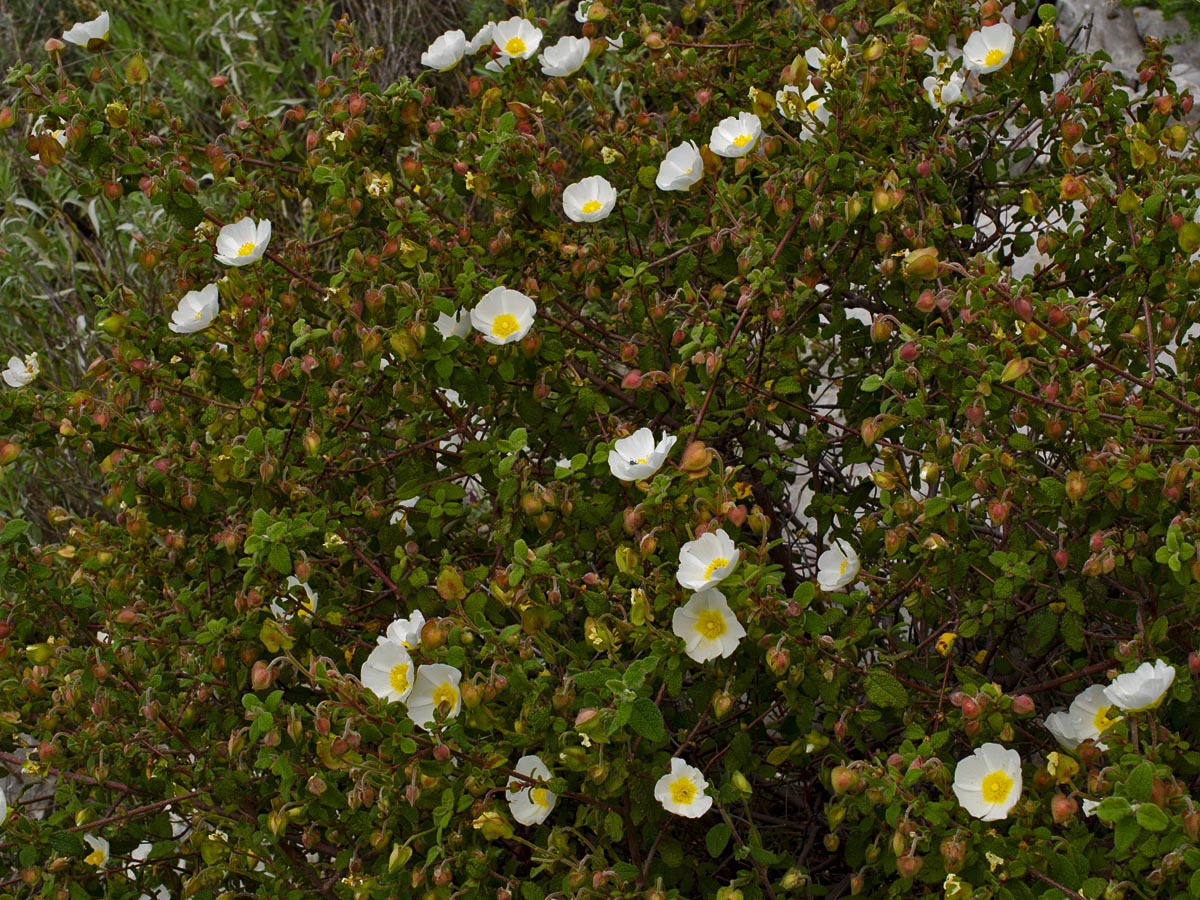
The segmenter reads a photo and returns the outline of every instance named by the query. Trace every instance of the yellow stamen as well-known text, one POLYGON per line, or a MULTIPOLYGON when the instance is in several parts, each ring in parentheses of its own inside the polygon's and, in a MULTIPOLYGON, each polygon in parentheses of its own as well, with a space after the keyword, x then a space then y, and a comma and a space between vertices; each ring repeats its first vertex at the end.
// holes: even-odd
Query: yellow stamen
POLYGON ((85 862, 91 865, 98 867, 103 865, 105 861, 105 856, 104 851, 100 848, 95 848, 89 855, 85 857, 85 862))
POLYGON ((544 808, 549 808, 549 791, 545 788, 540 787, 531 789, 530 794, 530 798, 535 805, 544 808))
POLYGON ((747 146, 752 140, 752 136, 748 134, 744 134, 736 136, 732 141, 733 144, 739 148, 747 146))
POLYGON ((410 666, 405 663, 401 663, 394 666, 389 673, 389 681, 392 688, 396 693, 403 694, 408 690, 410 683, 408 673, 410 666))
POLYGON ((981 786, 981 791, 984 801, 992 804, 1005 802, 1014 785, 1014 781, 1008 774, 1001 770, 995 770, 984 777, 981 786))
POLYGON ((1006 55, 1004 51, 998 48, 994 48, 987 51, 985 58, 985 65, 989 67, 1000 65, 1005 59, 1006 55))
POLYGON ((519 37, 513 37, 508 40, 504 47, 505 53, 511 56, 518 56, 526 51, 526 43, 519 37))
POLYGON ((582 205, 581 210, 584 214, 590 214, 599 210, 603 204, 594 199, 586 202, 582 205))
POLYGON ((503 339, 518 331, 520 327, 518 322, 515 316, 511 314, 500 314, 493 319, 492 332, 495 337, 503 339))
POLYGON ((1096 713, 1093 719, 1093 724, 1097 731, 1102 733, 1112 727, 1120 718, 1108 715, 1112 712, 1113 706, 1099 708, 1096 713))
POLYGON ((239 248, 237 252, 237 257, 244 257, 252 254, 256 250, 256 245, 252 242, 244 242, 239 248))
POLYGON ((458 698, 458 691, 447 682, 441 684, 434 689, 432 697, 435 708, 440 708, 445 703, 447 711, 452 710, 458 698))
POLYGON ((708 609, 701 611, 694 626, 697 633, 708 640, 715 640, 725 634, 728 630, 725 618, 719 610, 708 609))
POLYGON ((843 576, 846 572, 848 565, 848 559, 843 559, 839 567, 839 574, 843 576))
POLYGON ((670 784, 669 789, 671 797, 674 803, 681 805, 690 805, 695 799, 697 792, 696 786, 691 780, 686 777, 680 777, 670 784))
POLYGON ((704 578, 708 580, 712 579, 715 572, 728 564, 728 560, 721 557, 717 557, 712 560, 705 569, 704 578))

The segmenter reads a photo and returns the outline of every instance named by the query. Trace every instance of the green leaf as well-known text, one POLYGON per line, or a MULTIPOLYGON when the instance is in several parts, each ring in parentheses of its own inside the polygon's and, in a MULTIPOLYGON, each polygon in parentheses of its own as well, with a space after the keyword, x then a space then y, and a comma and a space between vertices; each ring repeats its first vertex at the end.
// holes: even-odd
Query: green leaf
POLYGON ((1130 803, 1123 797, 1114 796, 1103 799, 1096 808, 1096 815, 1101 821, 1109 823, 1116 823, 1128 817, 1131 811, 1130 803))
POLYGON ((708 852, 711 858, 718 858, 724 851, 732 833, 729 825, 723 821, 714 825, 708 832, 705 839, 708 852))
POLYGON ((1149 831, 1156 832, 1166 831, 1170 824, 1170 820, 1166 813, 1153 803, 1143 803, 1137 808, 1135 816, 1137 824, 1149 831))
POLYGON ((260 629, 259 639, 270 653, 278 653, 282 649, 291 650, 294 643, 293 639, 279 622, 272 618, 264 621, 260 629))
POLYGON ((268 561, 272 567, 281 575, 288 575, 292 573, 292 563, 290 553, 286 545, 280 543, 276 543, 271 545, 268 555, 268 561))
POLYGON ((4 527, 2 532, 0 532, 0 545, 8 545, 12 543, 19 537, 25 534, 31 523, 21 519, 11 519, 4 527))
POLYGON ((626 688, 636 690, 642 686, 657 667, 659 660, 657 656, 652 655, 633 661, 626 670, 623 681, 626 688))
POLYGON ((1142 803, 1150 800, 1153 784, 1153 768, 1149 762, 1142 762, 1130 773, 1120 793, 1134 803, 1142 803))
POLYGON ((650 741, 658 742, 666 739, 666 731, 662 713, 654 702, 648 698, 638 698, 630 705, 630 719, 629 723, 633 731, 650 741))
POLYGON ((1142 831, 1134 817, 1129 817, 1118 822, 1114 831, 1114 847, 1118 852, 1123 853, 1129 849, 1142 831))
POLYGON ((865 690, 868 701, 877 706, 896 708, 898 709, 907 707, 909 703, 909 696, 906 690, 894 676, 887 672, 880 669, 875 669, 868 672, 865 690))

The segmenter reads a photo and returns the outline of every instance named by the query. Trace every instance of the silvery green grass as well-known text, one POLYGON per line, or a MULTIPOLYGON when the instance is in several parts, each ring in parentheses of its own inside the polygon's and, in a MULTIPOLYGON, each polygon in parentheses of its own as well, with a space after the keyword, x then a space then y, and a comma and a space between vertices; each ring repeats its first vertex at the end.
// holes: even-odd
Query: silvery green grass
MULTIPOLYGON (((433 38, 412 77, 381 85, 349 19, 330 25, 330 51, 276 103, 243 94, 235 77, 212 74, 207 115, 181 116, 168 66, 141 45, 146 24, 115 9, 45 37, 44 59, 12 72, 0 123, 28 178, 75 192, 101 247, 138 249, 118 278, 79 277, 84 323, 15 334, 3 382, 5 479, 82 465, 93 489, 70 508, 30 492, 0 526, 2 763, 0 895, 17 897, 826 898, 1171 898, 1200 895, 1197 673, 1200 358, 1192 347, 1200 273, 1192 97, 1176 90, 1167 49, 1151 39, 1135 84, 1067 45, 1050 7, 733 2, 529 4, 526 9, 433 38)), ((65 241, 57 265, 82 265, 65 241)))

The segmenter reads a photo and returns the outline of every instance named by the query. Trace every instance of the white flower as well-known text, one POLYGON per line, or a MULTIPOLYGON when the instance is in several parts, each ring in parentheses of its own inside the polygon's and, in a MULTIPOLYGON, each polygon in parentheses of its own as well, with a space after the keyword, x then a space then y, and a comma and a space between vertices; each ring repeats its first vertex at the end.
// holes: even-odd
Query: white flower
POLYGON ((469 316, 465 310, 460 309, 452 316, 440 312, 435 323, 436 329, 444 340, 453 337, 465 338, 470 333, 471 323, 469 316))
POLYGON ((536 308, 533 300, 521 292, 500 286, 488 292, 470 313, 470 320, 473 327, 483 334, 485 341, 499 346, 517 341, 523 338, 533 324, 536 308))
POLYGON ((174 332, 182 334, 193 333, 204 329, 214 320, 219 310, 219 298, 217 283, 211 283, 199 291, 189 291, 181 298, 168 326, 174 332))
POLYGON ((608 462, 611 473, 618 479, 631 482, 649 478, 659 470, 677 439, 675 435, 665 435, 656 446, 651 429, 641 428, 630 436, 617 440, 609 452, 608 462))
POLYGON ((961 72, 956 72, 944 79, 936 75, 927 76, 923 82, 927 98, 934 109, 942 112, 949 106, 961 100, 964 77, 961 72))
POLYGON ((591 43, 588 39, 565 36, 544 51, 539 57, 543 74, 547 76, 562 77, 570 76, 579 70, 586 62, 591 49, 591 43))
MULTIPOLYGON (((48 133, 64 148, 68 145, 68 139, 64 128, 57 129, 51 129, 48 133)), ((35 121, 31 131, 32 135, 39 137, 47 133, 45 126, 45 116, 40 116, 35 121)), ((31 160, 39 161, 41 157, 40 152, 30 155, 31 160)))
POLYGON ((712 807, 713 799, 705 793, 708 786, 707 782, 700 770, 685 763, 679 758, 672 758, 671 763, 671 772, 658 780, 654 789, 654 796, 668 812, 690 818, 699 818, 712 807))
MULTIPOLYGON (((505 794, 513 818, 522 825, 538 825, 545 821, 556 804, 556 795, 543 787, 530 787, 514 780, 506 790, 505 794)), ((546 781, 551 778, 551 772, 538 756, 527 755, 520 758, 514 768, 518 774, 539 780, 546 781)))
POLYGON ((10 387, 19 388, 26 386, 32 382, 40 373, 40 365, 37 352, 32 352, 23 358, 14 355, 8 360, 7 368, 2 374, 4 380, 10 387))
MULTIPOLYGON (((504 71, 511 64, 511 58, 503 56, 498 56, 488 61, 485 65, 485 70, 496 73, 504 71)), ((468 189, 470 186, 470 179, 468 179, 468 189)))
POLYGON ((1116 677, 1106 689, 1106 696, 1112 704, 1127 712, 1138 712, 1152 709, 1158 706, 1173 682, 1176 674, 1175 669, 1163 660, 1159 659, 1152 664, 1148 662, 1142 664, 1133 673, 1125 673, 1116 677))
POLYGON ((687 141, 671 149, 660 165, 655 184, 662 191, 686 191, 704 176, 704 163, 698 148, 694 141, 687 141))
POLYGON ((403 525, 407 533, 411 533, 412 529, 408 522, 408 510, 413 509, 419 500, 419 496, 415 496, 397 503, 399 508, 392 513, 389 519, 389 525, 403 525))
POLYGON ((8 815, 8 803, 6 794, 1 786, 0 789, 0 826, 4 823, 8 815))
POLYGON ((799 120, 802 104, 800 99, 801 91, 796 85, 788 84, 775 93, 777 111, 784 117, 791 120, 799 120))
POLYGON ((360 675, 361 683, 386 702, 403 701, 408 698, 413 689, 414 667, 413 661, 405 646, 394 641, 381 639, 363 664, 360 675))
MULTIPOLYGON (((303 618, 312 615, 317 607, 318 595, 307 583, 301 581, 295 576, 288 576, 285 587, 285 595, 294 601, 297 614, 303 618), (304 598, 300 600, 298 588, 302 588, 304 598)), ((272 601, 269 608, 276 617, 285 620, 291 618, 291 612, 277 601, 272 601)))
POLYGON ((459 689, 462 673, 455 667, 443 664, 431 664, 418 667, 412 692, 407 701, 409 715, 418 727, 428 731, 438 718, 450 719, 458 715, 461 704, 461 695, 459 689))
POLYGON ((948 52, 936 49, 931 45, 926 47, 925 53, 931 60, 934 74, 940 76, 945 75, 953 64, 954 58, 948 52))
POLYGON ((986 26, 971 34, 963 48, 964 66, 980 74, 990 73, 1004 67, 1011 57, 1015 41, 1014 33, 1010 25, 1004 22, 986 26))
POLYGON ((465 49, 465 54, 472 55, 476 53, 486 45, 493 42, 493 33, 496 23, 493 21, 487 21, 466 44, 465 49))
POLYGON ((102 44, 108 41, 110 21, 108 12, 102 12, 96 19, 76 24, 62 35, 63 41, 90 49, 99 49, 102 44))
POLYGON ((758 116, 751 112, 742 112, 738 116, 725 118, 714 128, 711 134, 709 144, 711 151, 718 156, 733 158, 744 156, 752 151, 758 142, 762 129, 758 116))
POLYGON ((1112 716, 1113 704, 1107 695, 1107 688, 1102 685, 1092 685, 1074 698, 1068 710, 1052 713, 1045 718, 1045 725, 1064 749, 1074 751, 1083 740, 1093 740, 1101 750, 1106 749, 1104 744, 1099 742, 1100 736, 1115 724, 1120 716, 1112 716))
POLYGON ((414 650, 420 647, 422 629, 426 623, 426 619, 421 611, 416 611, 408 618, 395 619, 388 627, 386 633, 386 638, 379 638, 379 642, 388 641, 393 642, 401 645, 408 650, 414 650))
POLYGON ((673 612, 672 629, 675 635, 684 641, 686 654, 696 662, 705 663, 717 657, 728 658, 736 649, 746 632, 730 608, 724 595, 716 588, 697 591, 685 605, 673 612))
POLYGON ((420 57, 421 65, 440 71, 447 71, 458 65, 465 55, 467 47, 466 37, 462 30, 455 29, 446 32, 439 36, 420 57))
POLYGON ((810 84, 801 95, 797 119, 802 122, 801 137, 805 140, 814 134, 817 126, 824 127, 832 116, 826 106, 825 98, 810 84))
POLYGON ((695 591, 699 591, 716 585, 731 573, 737 566, 740 555, 733 541, 722 528, 713 532, 707 532, 695 540, 685 543, 680 550, 677 580, 684 587, 695 591))
POLYGON ((860 561, 854 549, 844 541, 839 539, 818 558, 818 583, 822 590, 830 592, 839 590, 853 583, 857 576, 860 568, 860 561))
POLYGON ((1095 816, 1097 807, 1100 805, 1100 802, 1092 799, 1084 798, 1081 801, 1081 806, 1084 816, 1095 816))
POLYGON ((83 836, 84 842, 92 848, 92 852, 85 857, 85 862, 98 868, 103 867, 108 862, 110 845, 106 839, 88 833, 83 836))
POLYGON ((585 24, 589 19, 589 13, 593 0, 580 0, 575 11, 574 16, 576 21, 581 24, 585 24))
POLYGON ((505 21, 498 23, 493 27, 492 38, 502 56, 508 59, 516 58, 528 59, 536 52, 541 42, 543 33, 530 22, 517 15, 505 21))
POLYGON ((961 760, 956 767, 952 788, 959 802, 971 816, 987 821, 1004 819, 1019 799, 1022 788, 1021 762, 1018 752, 990 742, 984 744, 971 755, 961 760))
MULTIPOLYGON (((826 53, 817 45, 808 49, 804 55, 807 63, 809 67, 821 73, 827 73, 831 67, 829 64, 829 59, 826 53)), ((844 36, 841 40, 841 48, 843 54, 848 53, 848 43, 844 36)))
POLYGON ((215 259, 226 266, 245 266, 258 261, 263 255, 271 238, 272 224, 267 218, 257 222, 248 216, 235 223, 223 226, 217 236, 215 259))
POLYGON ((563 202, 564 210, 568 218, 575 222, 593 223, 606 218, 615 206, 617 195, 615 188, 602 176, 594 175, 567 186, 563 193, 563 202))

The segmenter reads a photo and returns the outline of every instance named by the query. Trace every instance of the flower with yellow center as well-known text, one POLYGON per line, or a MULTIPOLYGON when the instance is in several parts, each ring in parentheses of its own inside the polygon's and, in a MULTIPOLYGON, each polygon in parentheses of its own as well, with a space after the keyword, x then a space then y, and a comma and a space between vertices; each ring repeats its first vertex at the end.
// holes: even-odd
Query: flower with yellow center
POLYGON ((1004 820, 1019 799, 1022 788, 1021 762, 1018 752, 990 742, 984 744, 971 755, 960 761, 956 767, 952 788, 959 803, 974 817, 986 821, 1004 820))
POLYGON ((97 18, 86 22, 77 23, 62 34, 62 38, 65 42, 84 47, 90 51, 97 52, 107 46, 109 37, 110 19, 108 12, 101 12, 97 18))
POLYGON ((708 783, 700 770, 685 763, 682 759, 675 758, 671 759, 671 771, 658 780, 654 789, 654 796, 668 812, 689 818, 699 818, 712 807, 713 799, 706 794, 708 783))
POLYGON ((1011 26, 1003 21, 983 28, 971 34, 963 48, 963 66, 981 75, 1001 69, 1007 64, 1012 55, 1015 42, 1015 36, 1011 26))
POLYGON ((1106 689, 1106 696, 1110 703, 1123 710, 1130 712, 1140 712, 1155 708, 1160 704, 1174 681, 1176 673, 1174 668, 1164 660, 1158 659, 1154 663, 1146 662, 1140 665, 1135 671, 1118 675, 1106 689))
POLYGON ((528 59, 536 52, 542 40, 543 33, 530 22, 518 15, 496 24, 492 31, 492 38, 501 56, 507 60, 516 59, 528 59))
POLYGON ((686 604, 673 612, 672 632, 683 641, 687 655, 696 662, 704 663, 718 657, 727 658, 734 652, 746 632, 730 608, 724 595, 715 587, 695 592, 686 604))
POLYGON ((675 435, 664 435, 661 441, 656 444, 651 429, 642 428, 627 437, 616 440, 608 456, 609 468, 614 477, 627 482, 638 481, 649 478, 656 474, 663 464, 677 439, 675 435))
POLYGON ((592 223, 600 221, 608 216, 614 208, 617 198, 616 189, 602 176, 594 175, 565 187, 563 194, 564 211, 568 218, 575 222, 592 223))
POLYGON ((276 617, 282 620, 291 619, 294 610, 295 614, 303 618, 311 616, 315 612, 319 596, 307 583, 301 581, 295 576, 289 576, 285 584, 284 596, 279 599, 288 601, 286 606, 278 600, 273 600, 269 608, 276 617))
POLYGON ((655 182, 658 189, 666 191, 687 191, 704 176, 704 162, 695 141, 687 141, 673 148, 668 152, 660 165, 655 182))
POLYGON ((680 550, 677 580, 683 587, 696 591, 715 586, 736 568, 740 555, 733 541, 722 528, 712 532, 705 533, 695 540, 685 543, 680 550))
POLYGON ((591 50, 591 43, 588 39, 563 36, 557 43, 543 51, 539 59, 543 74, 552 77, 567 77, 578 71, 586 62, 591 50))
POLYGON ((413 691, 414 667, 413 660, 404 645, 388 639, 381 639, 363 664, 360 675, 362 684, 386 702, 405 701, 413 691))
POLYGON ((742 112, 738 116, 725 118, 714 128, 710 136, 709 147, 713 154, 728 158, 735 158, 747 155, 755 148, 762 133, 761 123, 757 115, 752 112, 742 112))
POLYGON ((485 342, 498 345, 513 343, 523 338, 533 324, 536 308, 533 300, 521 292, 500 286, 487 293, 470 313, 471 325, 483 335, 485 342))
POLYGON ((194 333, 207 327, 215 318, 219 310, 219 298, 217 283, 211 283, 199 291, 189 291, 181 298, 168 326, 171 331, 182 334, 194 333))
POLYGON ((37 352, 33 352, 22 357, 13 356, 8 360, 7 367, 1 374, 6 384, 14 388, 20 388, 26 386, 36 379, 40 373, 40 365, 37 352))
POLYGON ((379 642, 390 641, 401 645, 408 650, 414 650, 420 647, 422 629, 427 622, 422 612, 418 610, 409 617, 394 620, 388 627, 385 638, 379 638, 379 642))
POLYGON ((854 549, 844 541, 839 539, 818 558, 818 583, 822 590, 829 592, 841 590, 854 582, 860 570, 860 561, 854 549))
POLYGON ((265 252, 270 241, 272 230, 272 224, 267 218, 257 222, 249 217, 245 217, 237 222, 223 226, 217 236, 215 259, 224 265, 231 266, 242 266, 249 265, 259 260, 265 252))
POLYGON ((1074 751, 1084 740, 1093 740, 1102 751, 1107 748, 1100 740, 1101 736, 1121 718, 1113 715, 1114 706, 1107 696, 1105 685, 1092 685, 1076 696, 1068 710, 1052 713, 1046 717, 1045 725, 1064 749, 1074 751))
POLYGON ((447 71, 457 66, 464 56, 467 48, 467 42, 464 32, 456 29, 445 32, 436 39, 420 57, 420 61, 423 66, 440 71, 447 71))
POLYGON ((83 838, 84 840, 92 850, 83 860, 88 864, 100 868, 106 865, 109 859, 109 853, 110 847, 109 843, 106 839, 90 834, 85 834, 83 838))
POLYGON ((443 664, 421 665, 417 668, 412 690, 407 701, 409 715, 417 726, 428 731, 436 721, 447 720, 457 716, 461 706, 461 695, 459 689, 462 673, 455 667, 443 664))
MULTIPOLYGON (((538 825, 545 821, 556 804, 556 794, 541 786, 535 787, 514 779, 509 785, 505 794, 513 818, 522 825, 538 825)), ((514 768, 517 774, 533 780, 547 781, 552 777, 549 769, 538 756, 528 755, 520 758, 514 768)))

